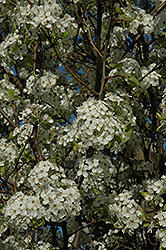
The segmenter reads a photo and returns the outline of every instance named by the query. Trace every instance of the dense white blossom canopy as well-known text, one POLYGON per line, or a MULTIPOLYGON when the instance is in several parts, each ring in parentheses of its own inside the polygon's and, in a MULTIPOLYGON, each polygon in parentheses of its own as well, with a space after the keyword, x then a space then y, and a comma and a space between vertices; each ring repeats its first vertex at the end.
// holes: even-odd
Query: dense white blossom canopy
POLYGON ((97 0, 93 1, 79 0, 0 0, 0 191, 1 195, 0 212, 0 245, 5 249, 32 250, 30 249, 57 250, 77 249, 98 250, 128 249, 145 250, 166 249, 166 166, 165 162, 166 114, 166 1, 97 0))

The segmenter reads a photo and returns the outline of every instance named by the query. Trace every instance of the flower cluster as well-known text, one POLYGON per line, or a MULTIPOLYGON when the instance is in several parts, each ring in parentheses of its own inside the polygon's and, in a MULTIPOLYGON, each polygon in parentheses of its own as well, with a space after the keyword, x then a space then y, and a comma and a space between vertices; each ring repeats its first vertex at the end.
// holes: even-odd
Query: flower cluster
POLYGON ((56 0, 52 0, 52 1, 48 0, 44 0, 39 6, 35 4, 31 4, 27 2, 24 6, 20 5, 21 6, 17 5, 15 9, 15 11, 18 13, 13 15, 12 13, 11 13, 13 20, 17 25, 17 26, 26 29, 24 30, 28 30, 27 25, 30 25, 31 27, 32 32, 37 29, 40 25, 49 29, 53 28, 55 25, 61 32, 65 32, 70 25, 72 24, 74 19, 69 16, 71 15, 66 15, 62 18, 60 17, 62 13, 62 10, 60 6, 57 2, 56 0))
MULTIPOLYGON (((13 122, 15 123, 15 121, 14 119, 17 115, 17 111, 13 109, 13 107, 12 102, 14 101, 16 106, 18 107, 20 104, 20 98, 19 100, 20 91, 14 87, 12 83, 6 79, 4 79, 0 81, 0 103, 1 107, 6 114, 8 114, 8 115, 13 122)), ((9 125, 8 121, 5 119, 4 119, 4 123, 6 123, 6 125, 9 125)), ((0 118, 3 119, 4 117, 0 113, 0 118)))
POLYGON ((2 58, 1 64, 8 72, 13 73, 9 66, 11 67, 13 66, 15 61, 18 60, 23 60, 24 57, 27 52, 27 48, 25 44, 23 44, 23 37, 16 32, 8 35, 4 41, 0 44, 0 54, 1 60, 2 58))
POLYGON ((105 146, 109 144, 113 146, 116 141, 119 144, 128 140, 131 134, 127 131, 131 132, 131 127, 129 131, 128 125, 131 126, 134 124, 134 118, 131 111, 130 107, 121 96, 114 94, 108 93, 105 98, 104 101, 96 100, 92 98, 85 102, 84 102, 82 106, 77 108, 77 117, 71 126, 64 128, 64 135, 59 135, 59 144, 63 144, 65 146, 73 142, 77 143, 79 151, 85 152, 89 147, 93 146, 94 148, 102 150, 105 146))
POLYGON ((155 32, 157 35, 160 31, 161 34, 161 32, 165 35, 166 35, 165 30, 166 13, 165 9, 163 12, 159 13, 159 16, 158 14, 155 20, 155 32))
POLYGON ((56 112, 60 112, 64 113, 65 117, 71 116, 71 110, 69 112, 69 107, 72 109, 73 102, 72 97, 77 94, 77 90, 68 88, 67 89, 68 94, 66 94, 66 90, 64 86, 60 84, 60 80, 57 81, 58 77, 54 74, 50 72, 45 72, 44 70, 44 75, 38 79, 36 80, 34 76, 35 75, 32 75, 27 79, 25 92, 26 92, 30 95, 32 95, 35 99, 40 100, 40 104, 42 102, 44 105, 44 110, 48 110, 49 114, 49 115, 53 115, 53 111, 50 112, 49 113, 50 109, 54 110, 54 114, 56 114, 56 112))
POLYGON ((137 32, 141 29, 145 32, 147 36, 151 35, 151 34, 154 30, 154 23, 153 16, 150 14, 146 13, 146 11, 140 8, 136 7, 133 4, 132 9, 127 6, 126 8, 122 8, 122 9, 124 12, 125 13, 124 16, 123 16, 126 21, 130 21, 130 25, 125 25, 128 22, 124 22, 124 23, 125 29, 126 27, 127 32, 131 33, 135 35, 139 33, 137 32))
POLYGON ((29 124, 25 124, 19 127, 16 127, 13 133, 14 138, 17 134, 18 135, 17 140, 18 144, 24 144, 31 135, 33 130, 33 125, 29 124))
POLYGON ((88 193, 92 196, 90 197, 96 196, 96 195, 98 191, 103 192, 103 194, 104 194, 106 186, 110 184, 110 181, 114 172, 116 168, 113 165, 111 161, 110 157, 106 156, 102 154, 94 155, 94 157, 92 158, 86 158, 84 157, 80 159, 78 159, 78 163, 76 164, 75 168, 77 171, 77 177, 82 176, 85 178, 84 179, 81 186, 81 190, 87 191, 88 189, 88 193))
POLYGON ((164 249, 166 246, 166 229, 165 231, 166 225, 166 219, 165 204, 163 195, 165 194, 166 190, 166 176, 164 175, 160 178, 162 179, 149 181, 148 180, 144 183, 146 190, 146 192, 142 192, 143 197, 145 198, 145 202, 151 209, 155 211, 155 209, 158 205, 160 208, 160 209, 157 214, 153 216, 153 219, 149 225, 149 231, 152 231, 157 222, 159 225, 159 227, 156 232, 156 238, 160 240, 161 241, 161 245, 164 249))
POLYGON ((159 180, 146 180, 144 184, 145 188, 146 188, 146 192, 142 192, 142 194, 147 202, 150 201, 151 201, 152 207, 154 206, 158 206, 163 207, 164 203, 164 200, 162 196, 166 189, 166 185, 165 176, 161 176, 163 177, 159 180))
POLYGON ((110 209, 111 216, 116 216, 117 220, 116 224, 115 222, 115 228, 118 230, 116 231, 121 230, 124 232, 129 230, 129 234, 133 234, 135 229, 142 225, 142 210, 141 208, 132 197, 132 196, 131 192, 125 190, 117 196, 114 200, 114 203, 109 206, 109 211, 110 209))
POLYGON ((42 161, 30 171, 27 181, 27 185, 29 183, 30 190, 28 194, 25 194, 21 191, 19 191, 13 196, 9 199, 4 211, 4 216, 15 222, 16 225, 20 225, 22 228, 26 229, 29 222, 34 218, 39 219, 43 218, 48 221, 56 221, 64 219, 70 214, 74 215, 72 216, 78 215, 81 208, 80 205, 80 196, 76 185, 73 181, 66 179, 63 169, 60 166, 59 168, 54 164, 53 164, 48 161, 42 161), (52 171, 55 173, 51 175, 52 171))
POLYGON ((0 141, 0 166, 2 167, 6 166, 6 163, 10 164, 15 162, 15 158, 17 157, 17 149, 16 145, 12 142, 8 142, 7 139, 3 138, 0 141))
MULTIPOLYGON (((135 5, 132 1, 119 2, 115 1, 90 1, 85 4, 83 0, 64 1, 58 0, 34 0, 10 1, 0 0, 1 15, 0 20, 1 31, 0 36, 0 64, 2 69, 0 73, 0 91, 0 168, 1 202, 5 204, 2 213, 4 221, 1 231, 0 245, 5 234, 4 247, 16 249, 61 249, 67 234, 70 238, 64 243, 70 248, 74 248, 75 233, 81 234, 79 247, 98 250, 107 249, 115 249, 121 246, 132 248, 136 248, 134 241, 127 240, 133 238, 148 248, 149 233, 153 232, 162 247, 166 247, 166 207, 165 203, 166 177, 154 178, 163 174, 160 168, 161 145, 159 141, 165 132, 166 100, 164 57, 166 53, 165 44, 165 10, 162 6, 154 12, 139 8, 138 5, 144 7, 142 1, 135 5), (103 82, 104 86, 101 100, 98 88, 103 82), (32 239, 34 227, 38 235, 38 241, 32 239), (161 119, 162 133, 155 130, 161 119), (56 223, 53 234, 50 225, 56 223), (58 235, 59 224, 62 229, 58 235), (54 240, 58 245, 53 247, 54 240), (6 230, 10 231, 8 238, 6 230), (80 226, 85 228, 78 231, 80 226)), ((159 6, 163 1, 155 0, 155 5, 159 6)))
POLYGON ((146 76, 140 84, 142 88, 142 89, 146 89, 150 87, 151 86, 158 86, 159 84, 159 80, 161 77, 161 75, 155 71, 153 71, 149 74, 150 71, 154 68, 155 68, 156 64, 154 63, 155 64, 151 64, 149 67, 145 68, 142 69, 142 77, 146 76))

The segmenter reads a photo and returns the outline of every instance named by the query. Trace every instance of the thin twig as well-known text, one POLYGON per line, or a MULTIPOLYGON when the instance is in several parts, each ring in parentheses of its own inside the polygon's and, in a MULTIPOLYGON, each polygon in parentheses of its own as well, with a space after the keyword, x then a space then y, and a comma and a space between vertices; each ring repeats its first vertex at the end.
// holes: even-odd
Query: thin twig
POLYGON ((124 53, 122 53, 116 62, 117 63, 123 59, 123 58, 130 50, 141 37, 141 34, 138 34, 136 38, 134 39, 133 40, 129 46, 127 48, 124 53))
POLYGON ((64 65, 68 72, 72 74, 76 80, 77 80, 89 90, 95 94, 96 95, 98 95, 98 93, 92 89, 86 84, 81 80, 78 78, 76 74, 75 75, 73 71, 72 73, 72 71, 64 62, 61 58, 59 54, 51 40, 50 36, 48 36, 46 32, 45 32, 43 28, 41 28, 41 29, 45 35, 48 39, 50 43, 52 46, 52 47, 56 53, 58 60, 64 65))
MULTIPOLYGON (((60 162, 57 167, 59 167, 67 157, 72 150, 72 146, 71 145, 68 151, 65 156, 64 156, 60 162)), ((49 177, 53 175, 56 171, 56 169, 54 170, 50 173, 49 177)))
MULTIPOLYGON (((76 79, 81 93, 85 101, 86 99, 87 101, 87 97, 86 97, 81 85, 79 81, 76 79)), ((75 70, 74 73, 76 74, 75 70)))
POLYGON ((157 67, 160 67, 160 64, 164 62, 166 59, 166 57, 164 57, 161 61, 156 63, 156 64, 148 73, 138 80, 139 82, 142 81, 150 74, 155 70, 159 68, 157 67))
POLYGON ((18 167, 19 161, 25 149, 25 148, 29 141, 34 132, 34 128, 31 134, 26 141, 23 148, 22 149, 20 153, 16 163, 15 164, 15 168, 9 173, 4 181, 6 182, 10 175, 12 175, 15 171, 16 169, 17 171, 18 167))
POLYGON ((107 29, 106 39, 104 52, 103 61, 103 68, 102 81, 100 90, 99 95, 99 99, 102 99, 102 97, 104 89, 105 82, 106 78, 105 79, 106 75, 106 58, 107 50, 110 38, 111 26, 113 18, 113 8, 114 2, 112 2, 111 10, 109 20, 108 31, 107 29))
POLYGON ((8 0, 6 0, 7 2, 15 6, 16 6, 16 4, 8 0))
POLYGON ((0 112, 11 125, 16 128, 17 126, 9 117, 2 109, 0 106, 0 112))
POLYGON ((83 79, 86 78, 86 77, 89 73, 91 69, 91 68, 90 66, 86 73, 83 77, 83 79))
MULTIPOLYGON (((103 58, 102 54, 100 52, 94 44, 92 38, 90 27, 88 25, 84 17, 83 19, 82 19, 84 24, 87 28, 90 42, 91 44, 100 56, 102 58, 103 58)), ((82 11, 81 11, 83 16, 84 16, 82 11)))
POLYGON ((97 220, 92 219, 92 221, 84 226, 83 226, 79 228, 75 231, 74 232, 69 234, 69 238, 70 237, 75 234, 79 231, 85 228, 93 225, 99 223, 97 222, 101 221, 101 219, 97 220))
MULTIPOLYGON (((88 27, 87 24, 84 23, 86 22, 84 18, 84 14, 82 8, 80 8, 80 10, 82 14, 81 19, 78 13, 77 9, 74 3, 73 4, 73 5, 77 18, 79 22, 78 24, 82 29, 83 30, 85 35, 87 39, 88 45, 90 40, 90 43, 94 48, 95 44, 94 46, 93 41, 91 37, 91 31, 90 33, 90 37, 88 37, 88 35, 85 30, 83 26, 82 27, 82 23, 86 26, 88 27)), ((89 46, 89 47, 91 51, 92 54, 94 55, 93 51, 90 45, 89 46)), ((89 34, 89 31, 88 32, 89 34)))
POLYGON ((166 5, 166 1, 164 2, 154 11, 153 15, 153 19, 163 10, 166 5))

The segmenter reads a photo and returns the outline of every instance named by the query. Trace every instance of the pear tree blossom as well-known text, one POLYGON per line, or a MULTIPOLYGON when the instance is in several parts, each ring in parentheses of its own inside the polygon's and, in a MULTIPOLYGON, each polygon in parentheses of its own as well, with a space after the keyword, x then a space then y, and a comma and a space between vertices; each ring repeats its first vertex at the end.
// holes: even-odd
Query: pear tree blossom
POLYGON ((0 169, 0 245, 2 249, 23 250, 75 250, 81 249, 94 250, 132 249, 141 250, 146 249, 157 250, 166 249, 166 154, 165 150, 166 136, 166 1, 96 0, 92 1, 80 0, 0 0, 0 169))

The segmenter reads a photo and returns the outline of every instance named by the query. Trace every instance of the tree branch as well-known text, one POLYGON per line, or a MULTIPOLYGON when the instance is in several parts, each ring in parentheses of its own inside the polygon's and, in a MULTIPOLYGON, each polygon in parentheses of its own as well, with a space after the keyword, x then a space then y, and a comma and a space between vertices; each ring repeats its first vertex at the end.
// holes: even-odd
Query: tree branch
MULTIPOLYGON (((101 33, 102 17, 102 4, 100 0, 97 0, 97 21, 96 38, 96 46, 99 52, 101 49, 101 33)), ((101 72, 102 66, 102 58, 98 53, 97 55, 96 72, 96 77, 95 90, 96 92, 100 92, 101 87, 101 83, 102 71, 101 72)))

